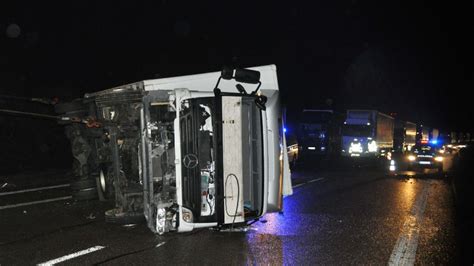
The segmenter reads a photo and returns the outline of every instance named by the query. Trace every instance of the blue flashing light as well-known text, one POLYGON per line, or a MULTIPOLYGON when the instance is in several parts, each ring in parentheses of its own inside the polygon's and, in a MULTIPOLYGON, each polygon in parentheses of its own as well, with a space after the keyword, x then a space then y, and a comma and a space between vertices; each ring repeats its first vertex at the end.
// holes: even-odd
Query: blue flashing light
POLYGON ((287 132, 287 128, 285 126, 283 129, 284 134, 285 133, 287 132))
POLYGON ((438 141, 436 140, 431 140, 430 143, 434 145, 437 145, 438 143, 438 141))

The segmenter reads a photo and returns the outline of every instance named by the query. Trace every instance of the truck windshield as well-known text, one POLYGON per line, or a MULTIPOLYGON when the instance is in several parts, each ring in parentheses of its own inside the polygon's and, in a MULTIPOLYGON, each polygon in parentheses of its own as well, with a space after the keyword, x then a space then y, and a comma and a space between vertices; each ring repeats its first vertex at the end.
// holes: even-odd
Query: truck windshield
POLYGON ((326 134, 326 125, 316 124, 305 123, 300 125, 301 135, 302 138, 324 138, 326 134))
POLYGON ((352 136, 356 137, 371 136, 372 134, 372 130, 371 126, 363 125, 344 125, 343 128, 343 135, 346 136, 352 136))
POLYGON ((331 112, 311 111, 307 111, 303 112, 301 121, 304 123, 314 123, 316 124, 329 123, 333 115, 331 112))

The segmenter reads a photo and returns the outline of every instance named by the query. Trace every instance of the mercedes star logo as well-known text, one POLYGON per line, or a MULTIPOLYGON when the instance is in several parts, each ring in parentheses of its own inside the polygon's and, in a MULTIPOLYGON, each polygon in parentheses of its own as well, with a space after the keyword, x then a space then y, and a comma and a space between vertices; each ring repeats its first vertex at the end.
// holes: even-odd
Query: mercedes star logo
POLYGON ((195 168, 198 164, 198 157, 194 154, 187 154, 183 159, 183 164, 186 168, 190 169, 195 168))

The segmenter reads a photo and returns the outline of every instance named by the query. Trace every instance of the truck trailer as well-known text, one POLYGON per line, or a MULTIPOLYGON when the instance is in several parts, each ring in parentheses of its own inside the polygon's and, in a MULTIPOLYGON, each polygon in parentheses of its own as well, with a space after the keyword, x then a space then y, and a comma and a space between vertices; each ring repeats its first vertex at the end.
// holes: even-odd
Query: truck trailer
POLYGON ((429 133, 429 142, 436 145, 440 141, 439 137, 440 133, 439 135, 439 130, 435 128, 432 128, 429 133))
POLYGON ((416 140, 417 144, 427 144, 429 141, 430 136, 430 132, 431 128, 425 125, 425 126, 421 124, 417 127, 417 131, 416 140))
POLYGON ((375 110, 347 110, 346 114, 346 118, 342 128, 342 155, 345 156, 355 157, 374 156, 384 156, 391 152, 393 148, 394 118, 375 110))
POLYGON ((416 124, 408 121, 399 120, 395 120, 394 129, 394 151, 398 153, 404 153, 411 150, 411 149, 416 143, 416 124))

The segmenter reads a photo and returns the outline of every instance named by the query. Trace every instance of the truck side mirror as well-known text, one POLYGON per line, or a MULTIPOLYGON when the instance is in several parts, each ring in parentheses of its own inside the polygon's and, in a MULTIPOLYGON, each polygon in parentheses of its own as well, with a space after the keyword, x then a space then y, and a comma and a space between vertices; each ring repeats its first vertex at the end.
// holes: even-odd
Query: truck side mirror
POLYGON ((224 67, 221 71, 221 78, 226 79, 224 80, 229 80, 233 78, 233 75, 234 69, 233 69, 229 67, 224 67))
POLYGON ((260 72, 258 71, 246 69, 236 69, 235 72, 234 77, 236 81, 246 83, 254 84, 258 84, 260 81, 260 72))
POLYGON ((244 83, 257 84, 260 82, 260 72, 258 71, 246 69, 233 69, 228 67, 224 67, 221 71, 221 78, 226 79, 226 80, 235 79, 236 81, 244 83))

